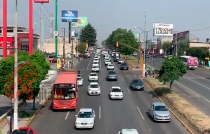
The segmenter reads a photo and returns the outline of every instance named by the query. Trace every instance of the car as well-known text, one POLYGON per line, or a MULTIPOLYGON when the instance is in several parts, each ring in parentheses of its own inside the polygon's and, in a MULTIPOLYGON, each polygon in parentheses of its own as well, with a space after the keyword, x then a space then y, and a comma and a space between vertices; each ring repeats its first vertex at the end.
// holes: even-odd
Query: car
POLYGON ((118 64, 121 64, 125 61, 123 59, 119 59, 118 62, 118 64))
POLYGON ((108 70, 106 79, 107 81, 112 80, 116 80, 117 82, 117 74, 113 69, 112 71, 109 71, 108 70))
POLYGON ((111 64, 111 60, 110 59, 106 59, 104 62, 105 65, 111 64))
POLYGON ((98 83, 96 82, 91 82, 89 86, 88 87, 88 92, 87 90, 88 95, 100 95, 101 93, 101 89, 98 83))
POLYGON ((149 58, 149 54, 145 54, 145 57, 148 58, 149 58))
POLYGON ((165 105, 164 103, 160 102, 153 102, 151 105, 150 103, 149 114, 153 120, 153 121, 164 122, 169 122, 171 121, 171 117, 170 113, 168 109, 165 105))
POLYGON ((119 134, 139 134, 137 130, 135 129, 122 129, 122 130, 117 133, 119 134))
POLYGON ((143 82, 139 79, 135 79, 131 81, 130 85, 130 89, 134 90, 138 90, 143 91, 144 90, 144 86, 143 82))
POLYGON ((120 70, 129 70, 128 64, 126 62, 122 62, 124 63, 121 63, 120 68, 120 70))
POLYGON ((89 76, 88 80, 91 81, 98 81, 99 78, 98 73, 93 72, 89 74, 89 76))
POLYGON ((118 86, 112 86, 110 90, 109 97, 110 95, 110 99, 119 99, 123 100, 123 90, 118 86))
POLYGON ((97 56, 95 56, 93 60, 99 60, 99 57, 97 56))
POLYGON ((33 128, 29 127, 20 127, 20 128, 13 131, 12 134, 36 134, 36 132, 33 128))
POLYGON ((99 62, 93 61, 92 67, 93 66, 99 66, 99 62))
POLYGON ((99 72, 100 69, 99 64, 97 65, 92 66, 92 67, 91 71, 94 72, 99 72))
POLYGON ((111 55, 113 57, 114 56, 116 52, 113 51, 111 55))
POLYGON ((94 59, 95 58, 96 58, 100 59, 100 55, 95 55, 94 59))
POLYGON ((74 116, 76 117, 75 124, 75 129, 92 129, 94 128, 95 118, 96 117, 95 112, 92 108, 81 108, 78 113, 78 114, 74 116))
POLYGON ((105 56, 104 60, 105 59, 106 60, 110 60, 110 58, 109 55, 105 56))
POLYGON ((114 62, 118 62, 119 58, 120 60, 119 56, 116 56, 112 59, 114 59, 114 62))
POLYGON ((79 77, 77 77, 77 84, 78 86, 82 86, 83 84, 83 78, 79 77))
POLYGON ((108 64, 107 66, 107 70, 114 70, 114 65, 112 64, 108 64))
POLYGON ((135 52, 134 51, 133 56, 137 56, 138 54, 139 53, 135 52))
POLYGON ((91 56, 89 52, 85 53, 85 55, 87 58, 91 58, 89 57, 91 56))
POLYGON ((157 58, 159 56, 157 54, 153 54, 153 58, 157 58))

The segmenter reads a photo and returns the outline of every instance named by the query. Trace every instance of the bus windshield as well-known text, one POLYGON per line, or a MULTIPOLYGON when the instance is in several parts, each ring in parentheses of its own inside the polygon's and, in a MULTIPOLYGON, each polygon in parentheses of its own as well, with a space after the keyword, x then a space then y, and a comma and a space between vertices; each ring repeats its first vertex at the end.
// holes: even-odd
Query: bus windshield
POLYGON ((75 98, 76 96, 75 92, 76 94, 75 88, 64 87, 62 88, 55 88, 54 91, 54 99, 59 100, 70 100, 75 98))

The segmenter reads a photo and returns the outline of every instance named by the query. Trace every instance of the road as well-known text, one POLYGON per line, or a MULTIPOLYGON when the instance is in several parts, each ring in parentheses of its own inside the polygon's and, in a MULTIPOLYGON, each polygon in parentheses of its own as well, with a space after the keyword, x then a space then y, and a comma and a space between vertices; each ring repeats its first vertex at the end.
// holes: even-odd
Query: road
MULTIPOLYGON (((186 74, 173 84, 172 88, 185 99, 200 110, 207 115, 210 116, 210 95, 209 97, 210 91, 210 70, 209 70, 202 68, 198 68, 195 70, 188 70, 186 74)), ((148 58, 146 62, 155 68, 159 69, 161 67, 163 60, 163 58, 148 58)))
POLYGON ((0 103, 1 101, 0 106, 0 116, 1 116, 5 113, 10 109, 12 108, 11 103, 12 102, 11 99, 7 98, 9 97, 4 96, 0 96, 0 103))
MULTIPOLYGON (((148 117, 147 113, 149 106, 149 104, 155 101, 159 101, 151 94, 150 90, 146 88, 145 91, 135 92, 128 89, 129 82, 134 78, 138 78, 139 76, 138 72, 132 71, 118 71, 118 81, 106 81, 105 78, 107 72, 102 60, 100 61, 101 67, 99 83, 102 89, 102 94, 99 96, 87 96, 87 86, 89 85, 88 78, 90 71, 92 60, 88 59, 85 59, 78 64, 77 68, 81 70, 81 74, 84 80, 84 86, 80 87, 79 94, 78 107, 76 112, 70 112, 66 111, 60 112, 52 112, 50 108, 51 100, 49 100, 45 106, 35 118, 30 125, 32 127, 40 134, 48 134, 46 133, 55 134, 65 134, 69 133, 76 134, 117 134, 120 129, 127 128, 132 128, 137 129, 139 133, 144 134, 190 134, 173 115, 172 118, 172 122, 168 123, 155 123, 148 117), (92 130, 75 130, 74 128, 75 116, 80 108, 93 108, 96 113, 96 117, 95 128, 92 130), (110 100, 108 96, 109 90, 113 86, 119 86, 123 89, 124 93, 124 99, 117 101, 110 100)), ((115 64, 116 68, 120 66, 115 64)))

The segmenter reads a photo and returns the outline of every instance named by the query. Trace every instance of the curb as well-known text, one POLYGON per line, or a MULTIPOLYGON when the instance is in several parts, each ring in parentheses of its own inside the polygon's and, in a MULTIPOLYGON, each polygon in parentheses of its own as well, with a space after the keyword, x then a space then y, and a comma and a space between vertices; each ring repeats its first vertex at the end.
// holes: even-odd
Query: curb
MULTIPOLYGON (((7 117, 8 116, 10 115, 14 108, 13 106, 11 109, 10 109, 0 117, 0 123, 4 121, 7 117)), ((23 105, 23 101, 21 101, 20 103, 19 101, 18 107, 22 106, 23 105)))
MULTIPOLYGON (((181 123, 191 134, 194 134, 192 130, 178 117, 170 108, 169 110, 181 123)), ((144 83, 153 93, 163 104, 164 102, 163 100, 162 102, 162 98, 161 100, 154 91, 148 84, 144 83)), ((142 80, 141 76, 140 79, 142 80)))
POLYGON ((35 113, 34 114, 25 125, 26 126, 28 126, 37 115, 42 108, 51 97, 51 93, 39 107, 35 113))

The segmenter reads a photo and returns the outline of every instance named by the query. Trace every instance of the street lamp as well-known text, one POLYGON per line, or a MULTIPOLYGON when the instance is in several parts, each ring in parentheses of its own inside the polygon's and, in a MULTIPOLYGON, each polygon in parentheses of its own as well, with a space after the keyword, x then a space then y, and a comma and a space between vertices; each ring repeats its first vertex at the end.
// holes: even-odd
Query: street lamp
POLYGON ((60 28, 63 29, 64 34, 63 37, 64 35, 63 40, 63 55, 64 65, 65 63, 65 28, 60 28))

